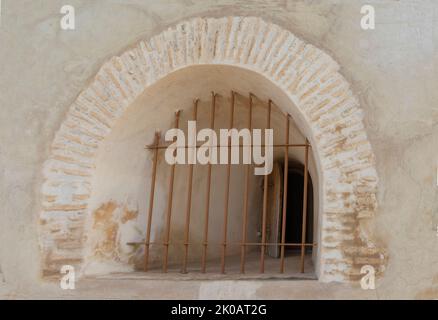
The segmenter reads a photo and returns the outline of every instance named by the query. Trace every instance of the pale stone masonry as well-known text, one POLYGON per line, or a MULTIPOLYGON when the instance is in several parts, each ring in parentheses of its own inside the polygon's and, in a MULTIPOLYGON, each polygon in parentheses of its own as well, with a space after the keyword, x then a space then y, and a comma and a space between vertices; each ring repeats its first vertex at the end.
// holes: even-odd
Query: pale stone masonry
POLYGON ((180 24, 167 30, 147 41, 141 41, 129 50, 105 63, 95 77, 94 81, 83 91, 72 105, 53 142, 51 155, 44 165, 45 182, 42 188, 43 209, 40 215, 40 240, 45 274, 58 273, 60 265, 68 263, 78 265, 82 262, 85 236, 84 225, 91 189, 91 181, 95 168, 94 158, 101 142, 109 133, 113 125, 134 100, 148 87, 175 70, 197 64, 224 64, 249 69, 263 75, 284 91, 294 103, 311 131, 310 139, 319 161, 323 194, 323 207, 321 238, 320 281, 341 281, 356 280, 360 275, 361 265, 368 264, 375 266, 379 273, 383 270, 386 258, 384 250, 374 243, 361 227, 361 220, 372 218, 376 211, 376 190, 378 182, 373 153, 362 120, 362 111, 347 82, 339 72, 339 66, 332 58, 314 46, 305 43, 286 30, 257 18, 249 17, 227 17, 219 19, 207 19, 197 18, 180 24))

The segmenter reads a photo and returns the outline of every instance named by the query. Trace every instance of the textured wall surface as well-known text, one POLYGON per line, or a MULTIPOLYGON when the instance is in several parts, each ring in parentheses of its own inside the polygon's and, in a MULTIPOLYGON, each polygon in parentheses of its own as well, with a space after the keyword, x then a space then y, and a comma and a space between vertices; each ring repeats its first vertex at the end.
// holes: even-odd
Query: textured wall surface
MULTIPOLYGON (((438 112, 436 108, 437 92, 434 88, 436 81, 437 5, 430 1, 376 1, 377 27, 375 31, 362 31, 359 26, 361 1, 220 1, 171 1, 159 4, 153 1, 70 1, 76 8, 77 31, 60 31, 59 24, 61 1, 7 1, 3 3, 0 52, 2 71, 0 76, 1 130, 1 144, 0 161, 2 170, 1 195, 2 210, 0 229, 0 266, 7 284, 16 293, 42 290, 38 283, 40 266, 37 229, 39 214, 45 207, 41 204, 41 186, 44 181, 43 167, 51 152, 51 144, 70 107, 84 88, 90 84, 104 62, 142 39, 149 39, 179 22, 195 17, 256 16, 275 24, 328 53, 341 67, 340 72, 350 84, 364 112, 364 125, 375 155, 379 185, 377 199, 379 205, 375 218, 361 225, 361 230, 388 249, 387 269, 377 284, 376 297, 414 297, 429 298, 437 296, 437 191, 435 183, 438 112)), ((349 290, 342 285, 330 285, 319 291, 309 286, 309 293, 336 297, 349 290)), ((256 296, 269 296, 269 284, 265 283, 261 288, 255 288, 256 296)), ((306 288, 306 284, 290 282, 285 286, 306 288)), ((191 289, 202 292, 198 283, 193 283, 191 289)), ((52 288, 45 288, 52 295, 61 294, 52 288)))
POLYGON ((339 66, 327 55, 312 45, 307 44, 288 31, 257 18, 227 17, 218 19, 196 18, 180 24, 154 37, 149 41, 142 41, 133 48, 104 64, 92 82, 79 96, 71 107, 52 144, 52 152, 44 166, 43 209, 41 216, 41 244, 43 251, 43 268, 46 273, 57 272, 63 264, 79 265, 82 260, 83 222, 89 212, 87 201, 91 192, 91 181, 95 166, 95 155, 101 143, 124 112, 145 89, 172 72, 188 66, 202 64, 224 64, 249 69, 263 75, 283 91, 291 101, 283 107, 304 127, 317 155, 320 175, 323 185, 319 258, 321 267, 319 278, 324 281, 359 279, 361 267, 365 264, 374 265, 380 273, 385 255, 364 233, 359 226, 362 220, 373 217, 377 206, 375 193, 378 181, 373 154, 362 121, 363 113, 347 82, 338 72, 339 66))

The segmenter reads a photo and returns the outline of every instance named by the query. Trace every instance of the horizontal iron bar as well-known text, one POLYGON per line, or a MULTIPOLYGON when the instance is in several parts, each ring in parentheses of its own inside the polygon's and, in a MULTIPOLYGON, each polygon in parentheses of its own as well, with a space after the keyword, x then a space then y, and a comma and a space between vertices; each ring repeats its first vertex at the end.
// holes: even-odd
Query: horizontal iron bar
MULTIPOLYGON (((205 244, 212 245, 217 245, 221 246, 225 244, 223 243, 217 243, 213 242, 203 243, 193 243, 175 242, 171 242, 167 243, 163 242, 148 242, 150 243, 142 242, 128 242, 127 245, 132 245, 130 246, 139 245, 207 245, 205 244)), ((289 246, 295 246, 300 247, 304 244, 298 243, 251 243, 231 242, 227 242, 226 245, 245 245, 252 246, 271 245, 275 245, 282 246, 280 245, 289 246)), ((306 246, 315 246, 318 244, 316 243, 307 243, 303 245, 306 246)))
MULTIPOLYGON (((261 147, 270 146, 264 144, 258 145, 254 144, 248 145, 244 145, 238 144, 240 145, 225 145, 221 146, 221 145, 206 146, 202 145, 192 146, 175 146, 176 149, 183 148, 187 149, 188 148, 195 148, 197 149, 201 147, 210 148, 221 148, 240 147, 238 148, 247 147, 259 146, 261 147)), ((311 145, 309 144, 275 144, 271 146, 274 147, 311 147, 311 145)), ((155 146, 152 145, 144 147, 146 148, 144 149, 151 149, 149 150, 158 149, 164 149, 168 148, 171 144, 167 145, 155 146)))

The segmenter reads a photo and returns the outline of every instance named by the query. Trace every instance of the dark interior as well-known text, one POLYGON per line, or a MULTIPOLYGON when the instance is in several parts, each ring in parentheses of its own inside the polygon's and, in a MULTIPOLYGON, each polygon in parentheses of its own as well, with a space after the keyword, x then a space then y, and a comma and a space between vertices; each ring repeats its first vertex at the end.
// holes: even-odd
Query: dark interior
MULTIPOLYGON (((294 168, 289 170, 288 177, 287 206, 286 221, 287 219, 286 232, 286 243, 301 243, 302 234, 303 212, 303 202, 304 180, 303 169, 296 169, 294 168)), ((313 188, 311 179, 309 174, 308 186, 307 207, 306 238, 306 243, 313 243, 313 188)), ((292 253, 301 251, 301 247, 286 247, 288 252, 292 253)), ((312 247, 307 247, 306 252, 312 252, 312 247)))

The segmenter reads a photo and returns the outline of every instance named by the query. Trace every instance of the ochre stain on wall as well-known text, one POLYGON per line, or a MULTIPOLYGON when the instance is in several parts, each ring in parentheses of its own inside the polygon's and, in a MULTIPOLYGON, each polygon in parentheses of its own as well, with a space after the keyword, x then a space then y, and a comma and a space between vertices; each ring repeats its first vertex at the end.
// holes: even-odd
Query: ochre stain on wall
POLYGON ((433 285, 429 288, 424 289, 420 291, 415 295, 415 299, 428 299, 426 300, 434 299, 438 299, 438 273, 433 279, 432 284, 433 285))
POLYGON ((438 299, 438 286, 436 287, 423 290, 416 295, 415 298, 416 299, 423 299, 427 300, 434 299, 438 299))
POLYGON ((95 256, 102 258, 111 258, 116 259, 118 255, 117 254, 117 238, 118 224, 114 220, 113 216, 117 206, 114 202, 110 202, 105 204, 104 204, 95 211, 93 217, 94 218, 93 229, 101 233, 101 236, 94 249, 95 256))
POLYGON ((93 223, 92 228, 98 235, 97 240, 94 246, 93 255, 97 258, 104 260, 120 261, 121 253, 120 230, 120 226, 138 217, 138 211, 134 210, 130 210, 125 206, 121 206, 114 202, 110 201, 110 202, 103 204, 93 212, 93 223))
POLYGON ((124 224, 131 220, 133 220, 137 218, 138 216, 138 211, 130 210, 129 210, 125 208, 125 209, 122 216, 121 221, 124 224))

